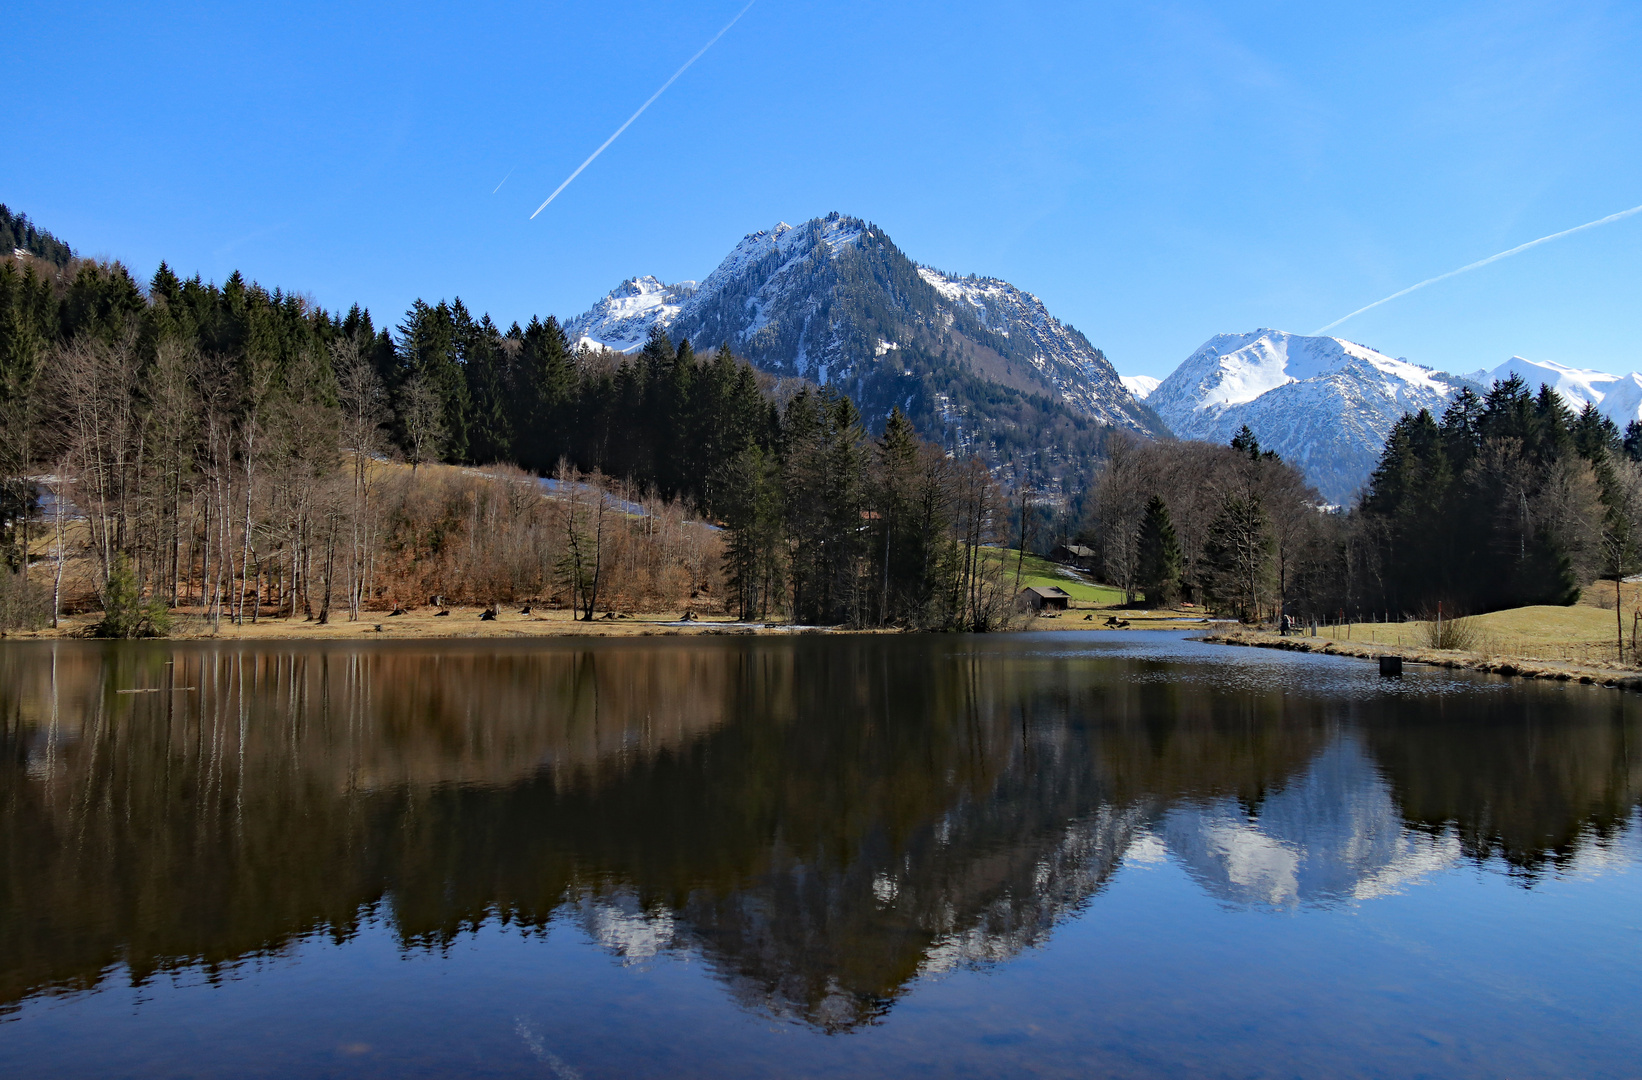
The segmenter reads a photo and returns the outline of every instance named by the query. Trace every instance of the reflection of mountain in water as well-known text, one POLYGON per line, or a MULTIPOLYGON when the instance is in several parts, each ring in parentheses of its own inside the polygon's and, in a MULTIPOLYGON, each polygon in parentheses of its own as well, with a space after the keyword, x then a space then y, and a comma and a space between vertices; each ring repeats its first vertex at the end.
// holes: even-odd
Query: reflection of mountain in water
POLYGON ((120 964, 136 978, 184 965, 216 966, 275 951, 316 930, 345 939, 371 911, 390 917, 406 945, 437 944, 493 918, 535 927, 568 917, 606 948, 633 961, 680 949, 703 957, 747 1007, 837 1030, 872 1021, 921 974, 1009 959, 1098 895, 1126 855, 1164 845, 1208 891, 1230 902, 1288 905, 1374 896, 1460 858, 1504 859, 1528 874, 1620 829, 1638 803, 1642 774, 1625 754, 1639 733, 1635 713, 1570 709, 1571 695, 1524 686, 1507 695, 1381 696, 1306 689, 1303 666, 1288 685, 1196 677, 1178 661, 1073 655, 996 640, 913 638, 406 648, 27 647, 0 651, 0 1003, 56 987, 91 986, 120 964), (120 695, 120 688, 197 686, 186 693, 120 695))
POLYGON ((1458 839, 1448 833, 1435 835, 1407 830, 1389 789, 1355 737, 1345 734, 1333 741, 1302 772, 1262 801, 1255 813, 1229 799, 1179 804, 1163 814, 1156 833, 1206 891, 1228 901, 1281 906, 1366 898, 1391 891, 1457 861, 1462 854, 1458 839))

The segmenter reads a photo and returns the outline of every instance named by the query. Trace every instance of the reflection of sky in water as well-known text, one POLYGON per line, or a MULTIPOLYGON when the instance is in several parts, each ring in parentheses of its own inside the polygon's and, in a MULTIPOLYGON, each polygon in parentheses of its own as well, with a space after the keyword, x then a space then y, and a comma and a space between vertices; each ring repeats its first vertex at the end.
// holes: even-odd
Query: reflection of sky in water
POLYGON ((1360 658, 1247 647, 1213 645, 1192 640, 1189 632, 1160 632, 1065 631, 1021 636, 1034 646, 1050 636, 1060 639, 1075 638, 1066 648, 1032 648, 999 650, 1013 659, 1061 662, 1080 660, 1105 661, 1152 661, 1164 666, 1152 669, 1137 667, 1124 671, 1124 681, 1146 684, 1170 684, 1221 687, 1229 691, 1263 692, 1301 689, 1314 694, 1358 698, 1366 694, 1427 696, 1439 694, 1496 692, 1513 684, 1509 680, 1452 669, 1408 663, 1401 678, 1382 678, 1373 662, 1360 658))

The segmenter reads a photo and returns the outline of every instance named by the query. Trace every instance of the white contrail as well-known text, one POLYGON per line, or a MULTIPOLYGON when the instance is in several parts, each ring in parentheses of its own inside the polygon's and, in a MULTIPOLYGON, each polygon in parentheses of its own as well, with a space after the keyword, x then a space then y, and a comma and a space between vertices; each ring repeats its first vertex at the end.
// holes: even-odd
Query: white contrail
POLYGON ((533 219, 610 145, 664 92, 741 18, 757 0, 749 0, 745 7, 694 55, 688 60, 648 99, 545 200, 529 217, 533 219))
POLYGON ((516 171, 516 165, 514 169, 510 169, 509 173, 505 175, 501 182, 493 190, 493 195, 499 192, 501 186, 505 184, 508 178, 510 178, 513 171, 516 171))
POLYGON ((1481 267, 1550 241, 1625 218, 1642 211, 1642 206, 1637 206, 1579 226, 1536 239, 1454 270, 1420 282, 1357 310, 1330 323, 1316 331, 1313 335, 1320 335, 1348 320, 1367 311, 1427 286, 1481 267))

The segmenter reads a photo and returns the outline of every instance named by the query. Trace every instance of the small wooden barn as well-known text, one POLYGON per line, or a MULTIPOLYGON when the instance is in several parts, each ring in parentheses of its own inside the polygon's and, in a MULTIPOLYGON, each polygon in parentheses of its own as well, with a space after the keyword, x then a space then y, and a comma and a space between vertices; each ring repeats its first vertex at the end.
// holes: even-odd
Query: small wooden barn
POLYGON ((1067 610, 1071 597, 1066 591, 1054 586, 1041 587, 1033 586, 1022 590, 1018 597, 1019 602, 1025 607, 1035 611, 1063 611, 1067 610))
POLYGON ((1074 544, 1056 546, 1051 553, 1051 561, 1081 569, 1093 569, 1096 558, 1096 553, 1093 549, 1086 546, 1074 544))

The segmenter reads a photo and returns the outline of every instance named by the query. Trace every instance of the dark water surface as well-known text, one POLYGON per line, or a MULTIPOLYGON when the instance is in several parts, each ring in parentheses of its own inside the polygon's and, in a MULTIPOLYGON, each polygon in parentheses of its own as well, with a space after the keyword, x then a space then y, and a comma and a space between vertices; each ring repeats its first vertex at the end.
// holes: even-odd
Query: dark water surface
POLYGON ((1362 661, 1218 648, 1162 635, 1044 635, 337 645, 0 643, 0 1076, 378 1077, 881 1076, 1638 1076, 1642 1065, 1642 696, 1419 669, 1387 681, 1362 661))

